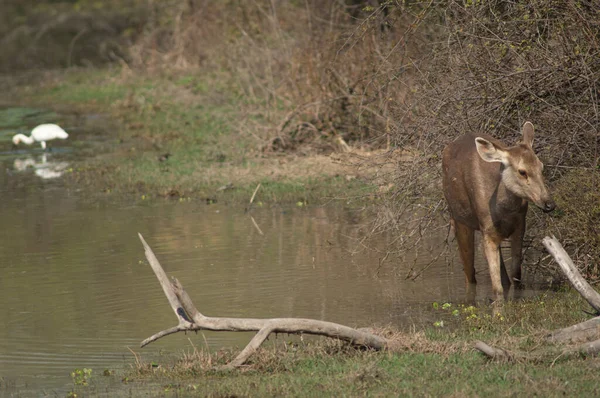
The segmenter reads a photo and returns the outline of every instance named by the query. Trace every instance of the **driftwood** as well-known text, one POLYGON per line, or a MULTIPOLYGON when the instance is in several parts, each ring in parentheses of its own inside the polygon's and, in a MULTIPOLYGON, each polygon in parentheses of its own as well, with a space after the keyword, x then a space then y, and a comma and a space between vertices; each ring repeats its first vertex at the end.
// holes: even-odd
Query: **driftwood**
POLYGON ((575 288, 600 315, 600 294, 593 289, 583 277, 575 266, 572 260, 557 239, 554 237, 545 237, 542 242, 550 254, 552 255, 559 265, 564 273, 575 288))
POLYGON ((554 331, 546 337, 550 342, 566 342, 587 341, 593 338, 600 338, 600 317, 596 317, 585 321, 575 325, 554 331))
MULTIPOLYGON (((546 248, 558 263, 564 273, 575 288, 589 304, 593 307, 597 314, 600 313, 600 294, 593 289, 583 277, 575 266, 572 260, 555 237, 545 237, 542 242, 546 248)), ((555 331, 548 336, 548 340, 557 342, 570 341, 587 341, 593 338, 599 339, 600 335, 600 317, 596 317, 572 326, 555 331)), ((585 353, 593 353, 599 344, 585 344, 580 347, 585 353)))
MULTIPOLYGON (((576 342, 587 341, 573 347, 566 348, 561 355, 568 355, 581 354, 594 355, 600 353, 600 316, 593 318, 572 326, 557 330, 549 334, 546 338, 549 342, 576 342), (592 338, 597 340, 589 342, 592 338)), ((557 239, 554 237, 545 237, 542 242, 548 251, 555 259, 568 279, 574 287, 586 300, 595 310, 597 314, 600 313, 600 294, 594 290, 584 278, 576 267, 571 259, 557 239)), ((507 352, 501 349, 494 348, 484 343, 477 341, 475 348, 491 358, 500 358, 509 359, 507 352)))
POLYGON ((512 356, 508 352, 502 349, 492 347, 485 343, 481 341, 476 341, 475 348, 491 358, 509 360, 512 356))
POLYGON ((152 250, 140 233, 140 239, 144 247, 146 257, 159 281, 174 313, 178 320, 178 325, 168 329, 161 331, 146 339, 141 343, 142 347, 165 336, 182 331, 196 331, 200 330, 223 331, 256 331, 257 333, 248 344, 227 367, 232 368, 242 366, 268 337, 272 333, 307 334, 324 336, 343 340, 357 346, 361 346, 379 350, 386 348, 388 343, 386 339, 367 332, 331 322, 310 319, 292 318, 279 318, 265 319, 209 317, 205 316, 199 312, 178 280, 174 278, 170 281, 152 250))

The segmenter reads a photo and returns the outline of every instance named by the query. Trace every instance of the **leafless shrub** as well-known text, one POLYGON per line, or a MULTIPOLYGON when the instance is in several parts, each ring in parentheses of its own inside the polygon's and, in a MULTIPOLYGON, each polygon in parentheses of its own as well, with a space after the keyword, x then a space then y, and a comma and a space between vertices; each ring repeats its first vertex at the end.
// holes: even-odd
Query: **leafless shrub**
POLYGON ((124 62, 127 57, 127 49, 145 22, 146 14, 141 0, 111 0, 104 2, 42 2, 27 0, 7 0, 0 3, 0 45, 2 49, 0 56, 0 71, 11 73, 30 69, 101 65, 110 62, 124 62))
POLYGON ((412 47, 417 48, 417 44, 407 40, 413 29, 404 27, 419 16, 408 13, 390 14, 390 2, 340 1, 336 0, 322 1, 308 0, 299 5, 288 2, 262 0, 250 2, 187 2, 175 7, 152 11, 151 15, 171 15, 166 24, 157 17, 149 17, 156 24, 147 26, 146 32, 132 49, 131 55, 134 65, 152 70, 179 68, 189 71, 196 67, 199 73, 228 74, 231 84, 226 89, 243 96, 246 116, 240 128, 249 136, 256 138, 258 145, 267 151, 315 150, 327 152, 332 151, 340 140, 356 145, 385 146, 390 138, 384 133, 389 129, 388 102, 407 89, 401 72, 391 79, 389 72, 408 62, 407 54, 412 47))
MULTIPOLYGON (((410 94, 403 102, 394 102, 388 112, 393 115, 391 133, 395 146, 403 148, 409 147, 421 154, 411 166, 399 173, 399 182, 376 223, 377 230, 396 229, 403 213, 416 196, 430 188, 433 204, 442 197, 435 181, 439 179, 439 154, 446 143, 468 131, 488 133, 507 142, 515 142, 518 138, 520 127, 525 120, 532 120, 536 127, 535 149, 545 163, 549 180, 558 187, 565 176, 574 170, 584 171, 590 178, 585 189, 597 193, 598 131, 598 81, 600 77, 599 46, 600 18, 592 2, 547 1, 537 0, 529 2, 495 1, 462 1, 436 2, 427 11, 427 26, 438 22, 441 27, 432 41, 432 47, 425 57, 411 58, 412 80, 410 94)), ((530 232, 537 233, 560 226, 553 219, 530 212, 530 232)), ((583 252, 588 252, 598 239, 590 235, 584 236, 572 230, 583 252)), ((572 214, 579 211, 577 203, 565 203, 563 211, 572 214)), ((581 186, 571 186, 574 197, 584 195, 581 186)), ((427 211, 422 217, 425 223, 435 215, 427 211)), ((437 211, 440 207, 428 206, 437 211)), ((598 195, 592 194, 597 202, 598 195)))

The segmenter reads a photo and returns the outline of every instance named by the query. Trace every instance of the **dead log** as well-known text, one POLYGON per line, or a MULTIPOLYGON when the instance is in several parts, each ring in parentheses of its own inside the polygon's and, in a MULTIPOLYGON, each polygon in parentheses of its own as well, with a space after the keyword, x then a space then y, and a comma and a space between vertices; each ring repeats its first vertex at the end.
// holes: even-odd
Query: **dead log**
POLYGON ((554 331, 546 337, 550 342, 568 342, 587 341, 593 338, 600 338, 600 317, 596 317, 580 323, 561 329, 554 331))
POLYGON ((196 331, 200 330, 223 331, 256 331, 257 333, 248 344, 233 361, 226 366, 230 368, 242 366, 268 337, 272 333, 307 334, 324 336, 339 339, 355 345, 379 350, 387 347, 388 341, 384 338, 367 332, 331 322, 310 319, 292 318, 275 318, 267 319, 208 317, 199 312, 182 286, 175 277, 171 283, 166 274, 152 250, 142 236, 138 234, 145 250, 145 255, 162 287, 171 307, 178 319, 178 325, 168 329, 161 331, 146 339, 141 343, 142 347, 165 336, 182 331, 196 331))
POLYGON ((476 341, 475 348, 490 358, 508 360, 513 357, 506 351, 502 349, 492 347, 485 343, 481 341, 476 341))
MULTIPOLYGON (((554 258, 557 262, 566 276, 574 287, 594 309, 598 313, 600 313, 600 295, 583 277, 571 259, 562 246, 554 236, 550 237, 545 237, 542 242, 548 251, 554 258)), ((586 341, 591 339, 600 337, 600 316, 575 325, 552 332, 547 338, 550 341, 559 342, 574 341, 586 341)), ((575 348, 577 350, 588 353, 593 353, 595 349, 593 343, 588 343, 575 348)))
POLYGON ((583 277, 575 266, 572 260, 558 241, 554 236, 550 237, 546 236, 542 241, 543 244, 559 265, 564 273, 575 288, 600 315, 600 294, 593 289, 583 277))
POLYGON ((595 355, 599 353, 600 351, 600 339, 592 342, 581 344, 575 347, 572 351, 574 353, 589 355, 595 355))

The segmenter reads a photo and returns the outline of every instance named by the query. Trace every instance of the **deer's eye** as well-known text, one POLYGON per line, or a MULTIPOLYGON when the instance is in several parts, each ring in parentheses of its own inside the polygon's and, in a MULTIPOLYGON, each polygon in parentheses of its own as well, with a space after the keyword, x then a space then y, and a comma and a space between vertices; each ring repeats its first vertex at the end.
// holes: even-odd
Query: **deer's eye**
POLYGON ((522 177, 527 178, 527 172, 525 170, 521 169, 517 171, 519 172, 519 173, 522 177))

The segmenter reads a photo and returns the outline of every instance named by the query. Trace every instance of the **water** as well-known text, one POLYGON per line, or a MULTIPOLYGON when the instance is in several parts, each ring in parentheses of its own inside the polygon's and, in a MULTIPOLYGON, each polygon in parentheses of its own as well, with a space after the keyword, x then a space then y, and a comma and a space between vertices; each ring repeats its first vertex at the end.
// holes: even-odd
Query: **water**
MULTIPOLYGON (((189 346, 188 336, 182 334, 168 337, 143 349, 137 348, 144 338, 176 324, 176 320, 145 257, 136 232, 143 234, 168 273, 181 281, 201 312, 213 316, 250 317, 308 317, 359 326, 405 322, 432 301, 460 292, 462 279, 446 268, 431 268, 426 272, 443 274, 433 284, 429 277, 409 283, 385 268, 378 278, 373 270, 380 257, 370 252, 351 253, 356 226, 348 222, 350 211, 334 209, 254 209, 251 214, 264 235, 260 234, 244 210, 223 208, 197 203, 160 202, 154 205, 139 205, 87 203, 74 194, 62 189, 49 187, 22 191, 23 195, 4 201, 1 209, 4 228, 0 232, 0 367, 1 377, 17 380, 19 386, 69 388, 69 373, 76 368, 90 367, 97 373, 134 362, 128 346, 144 356, 163 350, 176 351, 189 346)), ((243 345, 249 340, 250 334, 204 333, 211 348, 243 345)), ((204 345, 201 337, 192 336, 197 344, 204 345)))
MULTIPOLYGON (((462 270, 454 255, 447 254, 430 264, 432 257, 444 244, 446 229, 423 241, 418 255, 408 256, 404 266, 391 258, 381 263, 392 236, 381 236, 369 244, 383 253, 361 248, 359 225, 369 220, 359 211, 340 208, 254 208, 252 212, 196 202, 160 201, 151 204, 107 197, 90 199, 84 193, 64 187, 61 178, 43 179, 30 167, 15 169, 15 159, 44 156, 37 148, 1 152, 0 190, 2 227, 0 231, 0 386, 1 395, 15 391, 22 396, 63 395, 73 387, 70 374, 74 369, 91 368, 98 379, 105 369, 120 369, 136 362, 130 348, 146 360, 165 352, 175 353, 190 347, 190 337, 197 346, 208 344, 210 349, 245 345, 253 335, 230 333, 178 334, 164 338, 141 350, 138 343, 156 332, 176 325, 177 321, 145 257, 137 233, 142 233, 169 275, 179 278, 200 311, 209 316, 248 317, 304 317, 332 321, 358 327, 389 324, 399 327, 430 321, 432 301, 463 302, 465 294, 462 270), (405 279, 411 268, 424 273, 417 280, 405 279)), ((70 168, 87 148, 74 143, 72 139, 47 155, 54 163, 66 162, 70 168)), ((490 296, 489 277, 480 276, 479 295, 490 296)), ((78 133, 96 137, 84 128, 78 133)), ((485 269, 480 256, 477 270, 485 269)))

